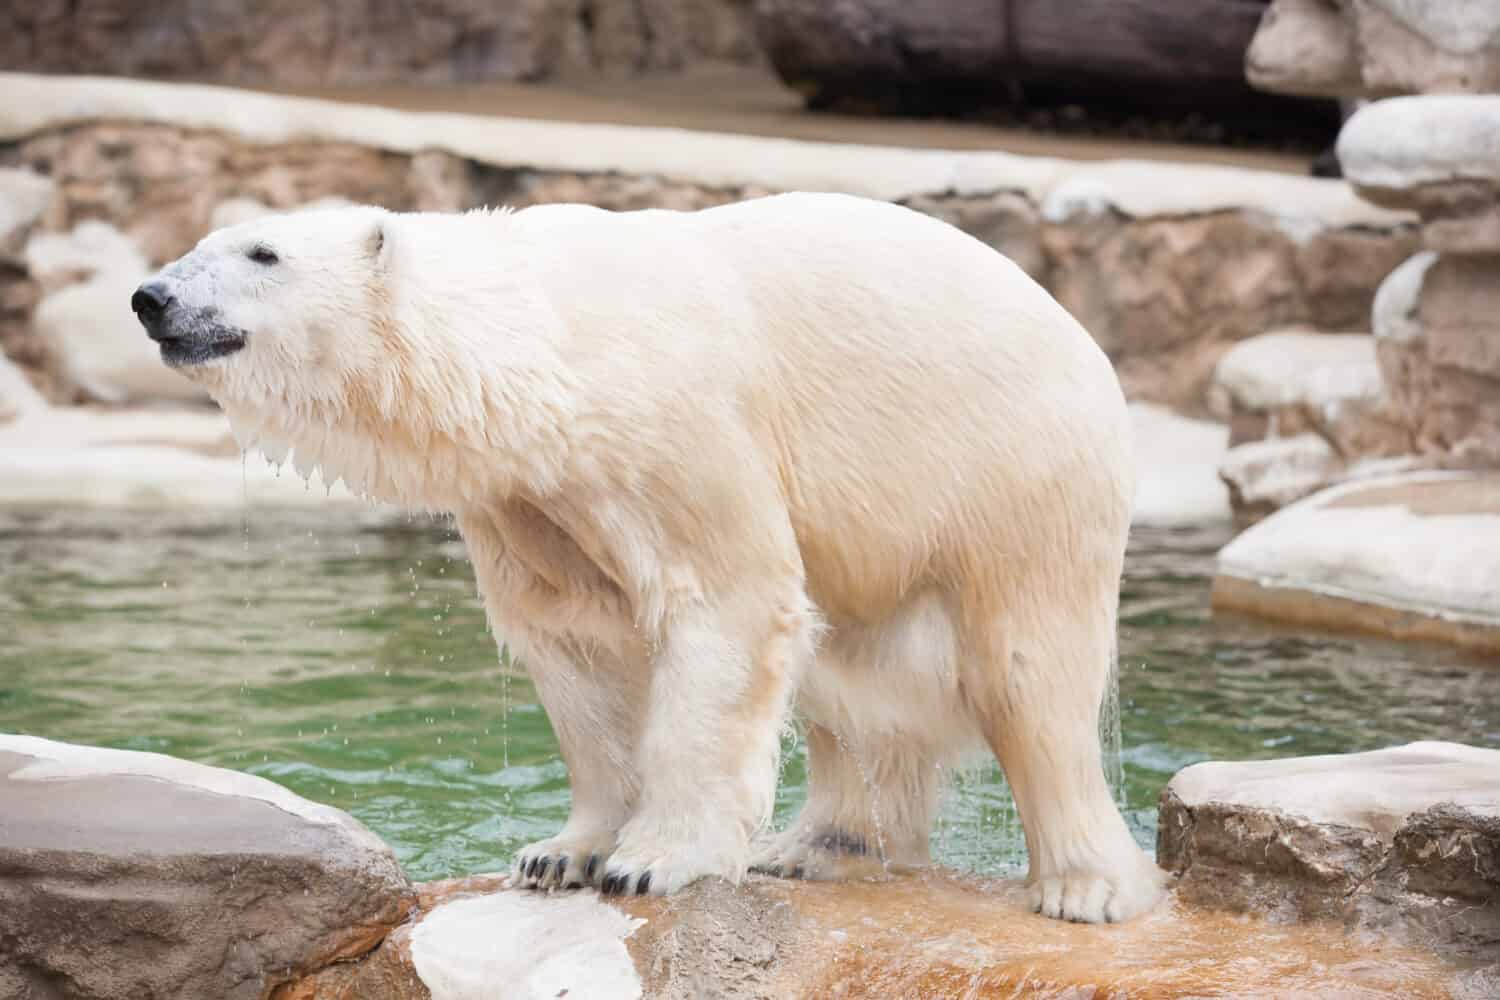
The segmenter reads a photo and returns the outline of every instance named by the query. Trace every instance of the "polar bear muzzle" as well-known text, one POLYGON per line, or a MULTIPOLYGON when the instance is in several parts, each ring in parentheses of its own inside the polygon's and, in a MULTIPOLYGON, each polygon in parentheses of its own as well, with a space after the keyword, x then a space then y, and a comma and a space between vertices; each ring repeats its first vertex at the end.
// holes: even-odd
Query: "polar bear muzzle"
POLYGON ((171 367, 178 368, 196 365, 237 352, 245 346, 246 336, 244 331, 226 324, 217 310, 211 307, 193 309, 185 306, 173 296, 165 283, 159 280, 151 280, 141 285, 132 295, 131 306, 149 337, 158 343, 163 362, 171 367))

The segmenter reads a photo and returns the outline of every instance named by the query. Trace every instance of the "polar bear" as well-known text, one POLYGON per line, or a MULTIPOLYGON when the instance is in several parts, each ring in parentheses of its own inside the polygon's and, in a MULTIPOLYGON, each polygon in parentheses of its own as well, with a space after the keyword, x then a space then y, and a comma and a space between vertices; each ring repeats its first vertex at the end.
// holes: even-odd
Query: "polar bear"
POLYGON ((166 363, 197 381, 223 406, 242 442, 376 498, 456 517, 494 630, 526 664, 558 739, 572 785, 572 813, 559 834, 518 852, 514 875, 522 885, 665 895, 709 874, 739 881, 749 869, 822 880, 929 862, 929 834, 944 772, 972 747, 996 753, 1015 795, 1029 853, 1031 903, 1044 915, 1082 921, 1123 920, 1152 906, 1162 874, 1133 841, 1104 777, 1097 719, 1112 673, 1119 585, 1133 490, 1126 406, 1110 362, 1070 315, 1009 259, 947 224, 902 207, 848 196, 799 192, 687 213, 556 205, 462 214, 399 214, 368 206, 264 218, 215 232, 134 292, 132 305, 166 363), (784 833, 768 834, 782 728, 793 703, 805 731, 810 777, 806 807, 784 833))

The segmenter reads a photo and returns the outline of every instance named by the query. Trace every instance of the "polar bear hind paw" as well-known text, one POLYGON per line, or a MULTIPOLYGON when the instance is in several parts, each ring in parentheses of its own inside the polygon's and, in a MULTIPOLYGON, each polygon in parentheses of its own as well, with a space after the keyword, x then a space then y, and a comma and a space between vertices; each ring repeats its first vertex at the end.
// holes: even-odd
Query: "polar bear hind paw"
POLYGON ((1043 877, 1028 886, 1028 897, 1031 908, 1046 917, 1084 923, 1116 923, 1128 920, 1152 908, 1162 895, 1164 878, 1154 865, 1148 870, 1132 873, 1122 878, 1088 873, 1043 877))

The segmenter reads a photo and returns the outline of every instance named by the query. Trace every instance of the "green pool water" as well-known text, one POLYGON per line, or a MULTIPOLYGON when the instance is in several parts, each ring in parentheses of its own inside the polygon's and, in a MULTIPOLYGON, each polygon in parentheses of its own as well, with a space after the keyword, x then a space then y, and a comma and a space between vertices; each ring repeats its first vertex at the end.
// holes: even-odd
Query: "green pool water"
MULTIPOLYGON (((414 878, 425 879, 503 868, 518 845, 554 832, 568 812, 567 780, 549 725, 520 667, 505 668, 488 633, 463 548, 452 529, 435 520, 401 522, 331 508, 251 513, 0 511, 0 731, 159 752, 250 772, 351 812, 389 841, 414 878)), ((1153 843, 1157 792, 1178 768, 1205 758, 1252 758, 1361 750, 1430 737, 1500 747, 1500 673, 1457 652, 1308 633, 1209 617, 1208 576, 1223 530, 1140 532, 1133 539, 1123 594, 1120 688, 1124 802, 1140 841, 1153 843)), ((988 765, 961 776, 945 803, 934 846, 942 860, 967 869, 999 873, 1024 863, 1020 838, 999 769, 988 765)), ((783 822, 801 800, 805 781, 800 752, 790 739, 777 810, 783 822)))

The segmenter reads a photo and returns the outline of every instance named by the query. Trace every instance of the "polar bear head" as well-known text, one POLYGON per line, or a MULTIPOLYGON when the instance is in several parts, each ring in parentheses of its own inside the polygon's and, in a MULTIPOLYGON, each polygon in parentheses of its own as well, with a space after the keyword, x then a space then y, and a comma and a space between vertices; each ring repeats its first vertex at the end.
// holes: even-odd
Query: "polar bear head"
POLYGON ((534 480, 538 467, 559 452, 569 401, 552 349, 556 326, 526 265, 526 243, 511 237, 513 216, 506 213, 404 214, 368 206, 346 206, 261 217, 212 232, 183 257, 169 264, 134 290, 131 305, 165 363, 205 387, 225 411, 243 447, 257 447, 275 462, 291 454, 300 472, 320 468, 330 481, 341 476, 356 491, 423 507, 452 506, 454 493, 494 488, 494 482, 437 483, 435 470, 445 466, 534 480))
POLYGON ((335 405, 363 375, 389 357, 371 323, 387 315, 380 278, 388 212, 378 208, 360 207, 272 216, 210 232, 193 250, 138 286, 130 302, 147 333, 158 344, 163 361, 219 396, 245 402, 273 400, 296 409, 335 405))

